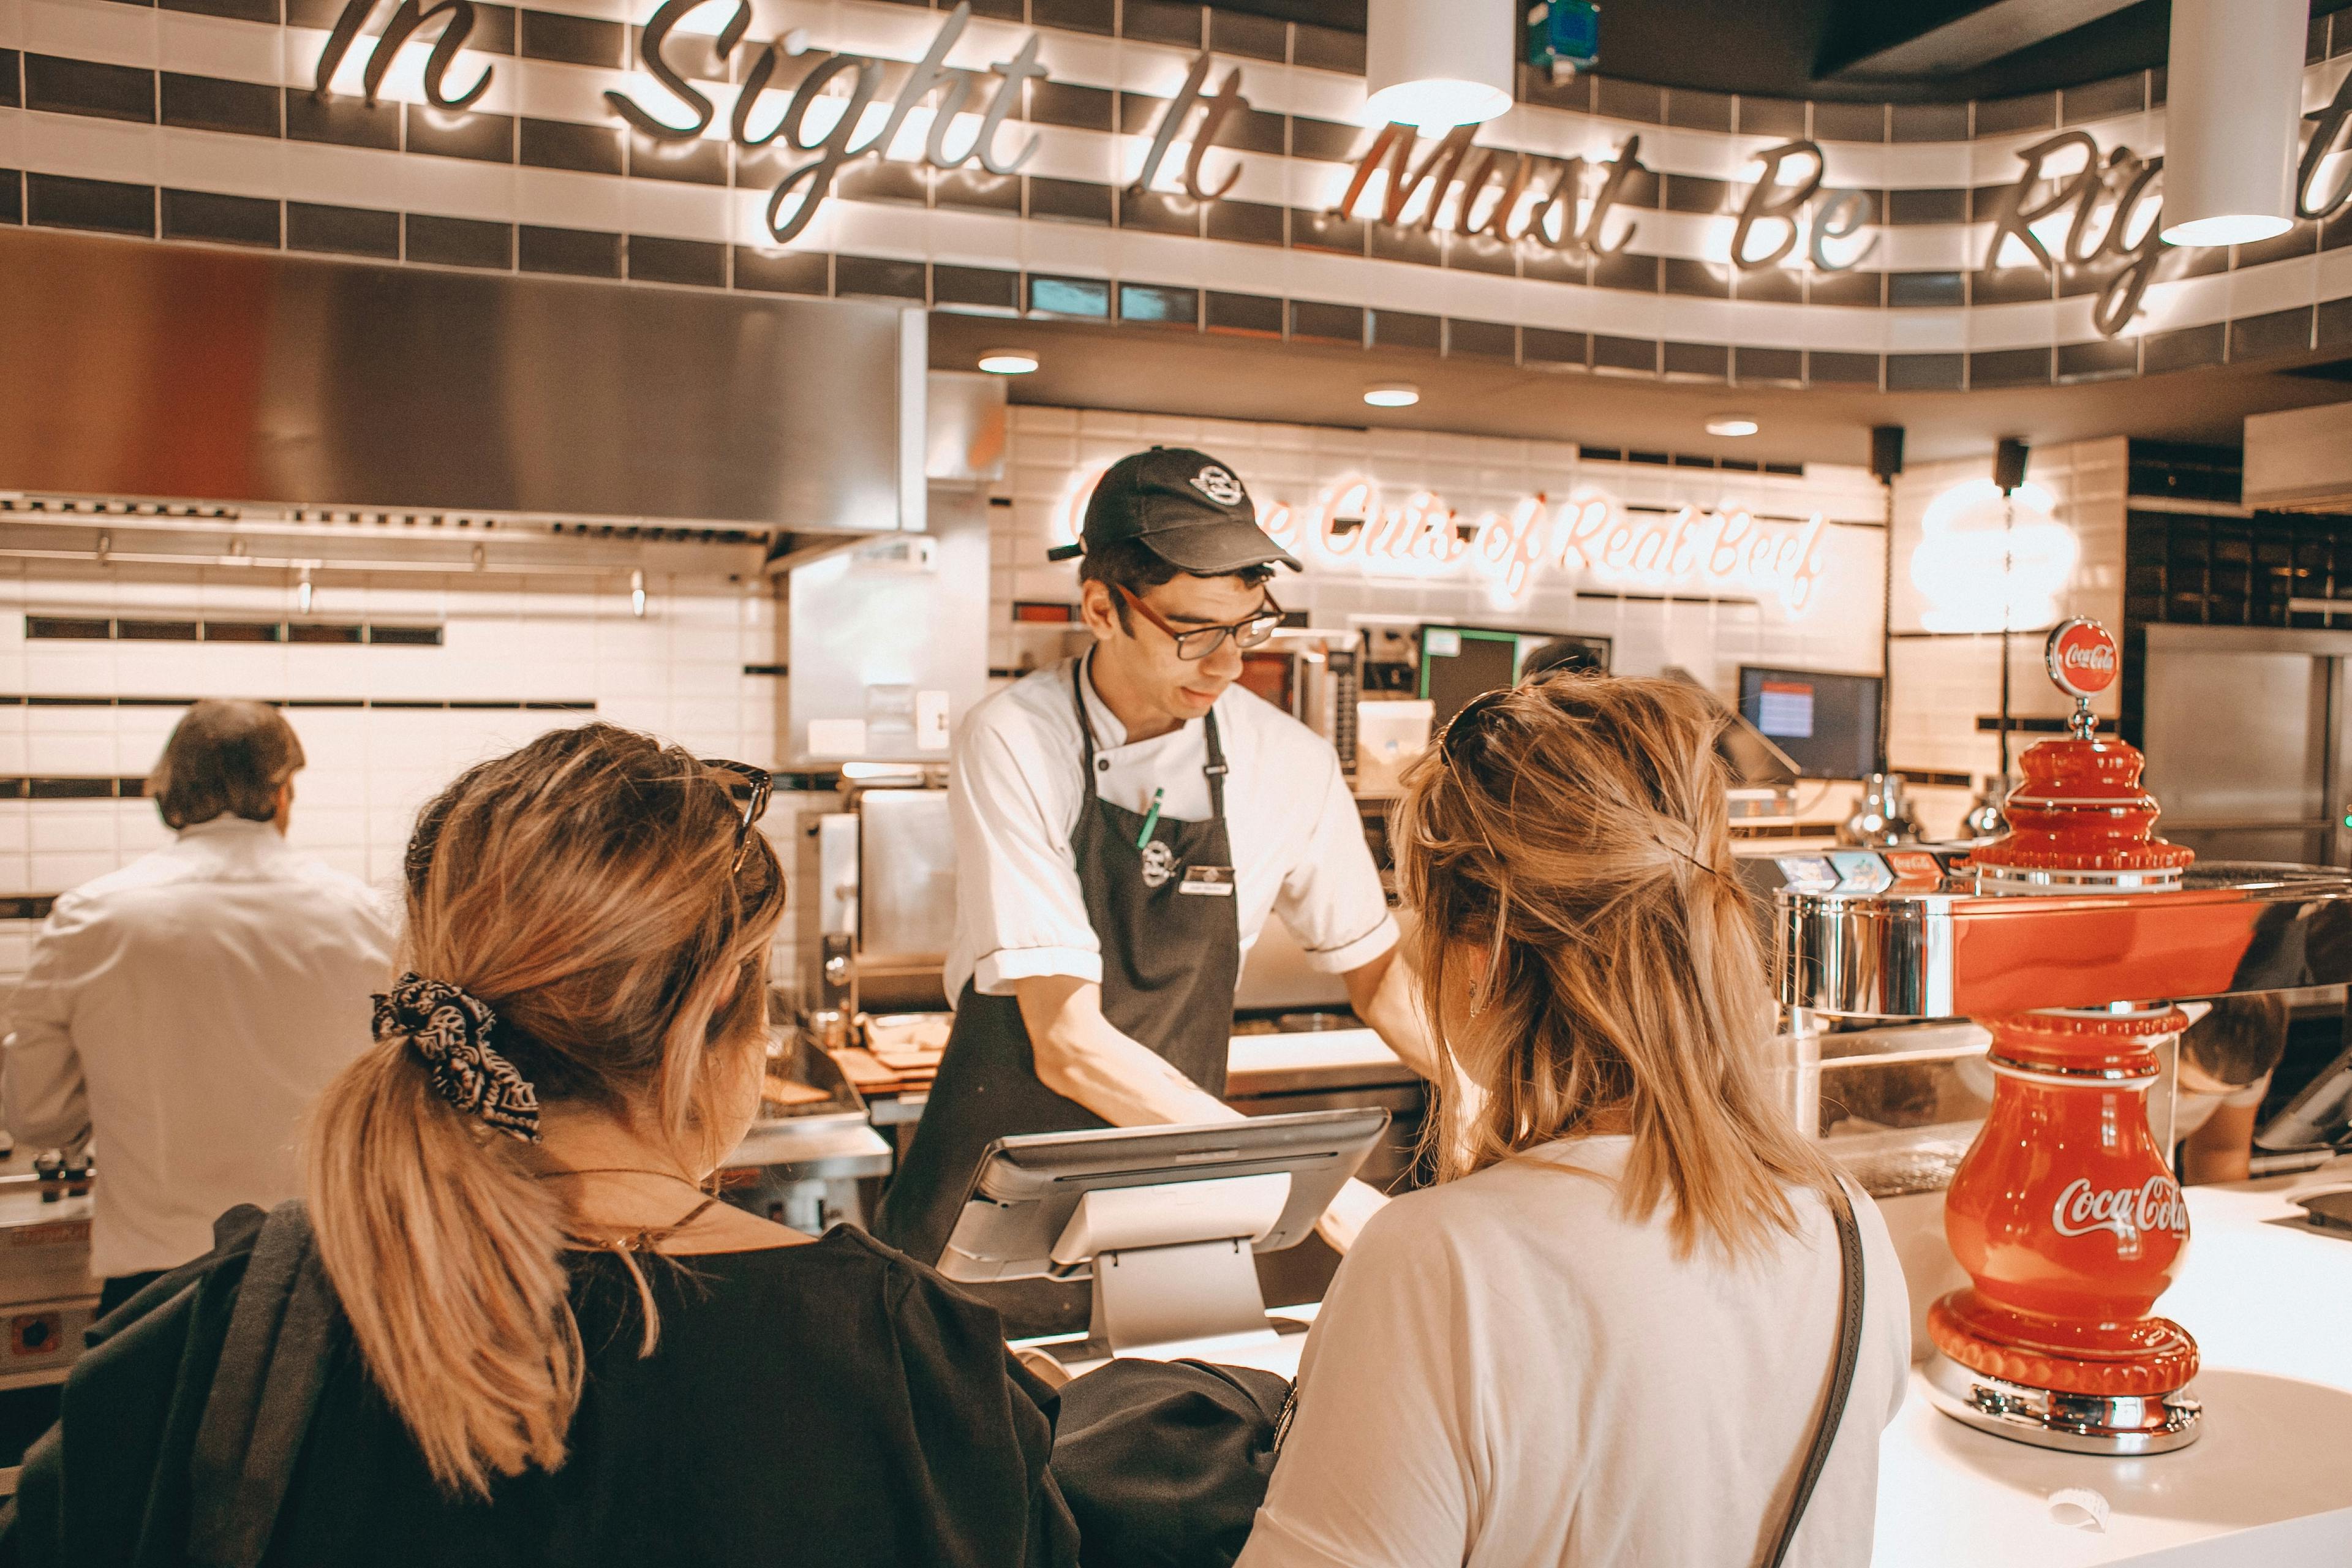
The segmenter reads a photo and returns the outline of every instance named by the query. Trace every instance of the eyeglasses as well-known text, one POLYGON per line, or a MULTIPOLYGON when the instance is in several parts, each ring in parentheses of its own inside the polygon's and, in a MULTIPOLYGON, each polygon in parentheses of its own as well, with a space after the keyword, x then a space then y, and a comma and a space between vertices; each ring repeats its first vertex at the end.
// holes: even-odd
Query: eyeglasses
POLYGON ((1264 645, 1280 626, 1284 613, 1268 595, 1263 608, 1255 616, 1234 623, 1180 629, 1124 586, 1112 585, 1122 600, 1173 639, 1179 658, 1187 661, 1199 661, 1212 655, 1230 636, 1238 649, 1246 650, 1264 645))
POLYGON ((739 873, 747 855, 752 829, 767 809, 772 792, 772 779, 769 772, 749 764, 727 759, 700 759, 701 767, 727 776, 719 781, 743 810, 735 836, 735 853, 730 874, 739 873))
POLYGON ((1457 743, 1466 742, 1479 718, 1496 708, 1510 694, 1510 689, 1497 689, 1477 695, 1455 712, 1440 735, 1439 749, 1444 761, 1449 765, 1459 764, 1457 743))

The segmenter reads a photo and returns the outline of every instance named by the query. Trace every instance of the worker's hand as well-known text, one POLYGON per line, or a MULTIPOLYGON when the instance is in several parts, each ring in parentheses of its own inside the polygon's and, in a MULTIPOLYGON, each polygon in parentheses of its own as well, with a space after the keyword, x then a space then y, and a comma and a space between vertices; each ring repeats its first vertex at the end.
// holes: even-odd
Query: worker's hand
POLYGON ((1385 1195, 1360 1180, 1348 1181, 1316 1224, 1318 1235, 1336 1251, 1343 1255, 1349 1250, 1370 1217, 1390 1201, 1385 1195))

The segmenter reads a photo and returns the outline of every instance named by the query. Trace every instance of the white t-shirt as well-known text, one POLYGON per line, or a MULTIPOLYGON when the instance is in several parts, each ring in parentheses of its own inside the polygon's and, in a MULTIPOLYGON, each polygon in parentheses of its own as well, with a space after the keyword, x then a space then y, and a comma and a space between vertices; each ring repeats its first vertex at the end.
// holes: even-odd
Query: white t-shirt
MULTIPOLYGON (((1083 804, 1083 736, 1070 696, 1074 660, 1025 677, 971 709, 959 732, 950 769, 950 807, 956 842, 956 920, 944 974, 947 994, 958 998, 968 978, 985 994, 1010 994, 1017 979, 1056 974, 1100 982, 1100 946, 1087 914, 1070 840, 1083 804)), ((1246 953, 1269 915, 1278 912, 1318 970, 1339 973, 1373 961, 1394 945, 1399 936, 1336 754, 1328 742, 1252 692, 1235 685, 1218 700, 1214 710, 1227 767, 1223 791, 1242 949, 1246 953)), ((1142 814, 1160 789, 1163 817, 1196 821, 1211 816, 1204 721, 1192 721, 1164 735, 1133 743, 1087 681, 1086 699, 1097 748, 1095 795, 1142 814)))
MULTIPOLYGON (((1651 1564, 1737 1568, 1759 1560, 1783 1516, 1828 1384, 1837 1327, 1842 1268, 1834 1221, 1817 1195, 1795 1194, 1802 1235, 1778 1240, 1767 1258, 1734 1266, 1702 1244, 1688 1259, 1675 1256, 1664 1213, 1631 1222, 1617 1211, 1615 1181, 1632 1144, 1622 1136, 1549 1144, 1454 1183, 1402 1196, 1372 1219, 1341 1266, 1304 1351, 1296 1415, 1239 1568, 1549 1568, 1553 1565, 1651 1564)), ((1845 1417, 1789 1557, 1793 1565, 1865 1564, 1871 1556, 1880 1435, 1907 1388, 1909 1304, 1900 1265, 1874 1205, 1855 1204, 1866 1258, 1864 1335, 1845 1417)))
POLYGON ((91 1270, 101 1278, 173 1268, 210 1249, 215 1218, 238 1203, 269 1207, 299 1193, 297 1143, 300 1121, 329 1079, 372 1042, 372 993, 389 987, 395 938, 386 908, 370 888, 291 847, 273 826, 226 816, 184 829, 173 845, 59 897, 34 945, 26 973, 11 1004, 1 1081, 9 1125, 21 1146, 58 1147, 93 1131, 100 1173, 94 1189, 91 1270))

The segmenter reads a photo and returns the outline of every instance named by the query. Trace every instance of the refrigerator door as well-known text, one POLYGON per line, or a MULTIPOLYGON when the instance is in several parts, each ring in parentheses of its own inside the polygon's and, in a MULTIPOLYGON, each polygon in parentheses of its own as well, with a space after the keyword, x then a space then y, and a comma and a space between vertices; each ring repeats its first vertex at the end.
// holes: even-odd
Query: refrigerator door
POLYGON ((2148 757, 2145 781, 2165 808, 2158 832, 2208 858, 2345 865, 2341 789, 2351 779, 2336 760, 2347 730, 2339 714, 2346 696, 2341 651, 2311 647, 2311 633, 2228 630, 2221 636, 2184 636, 2224 628, 2152 626, 2148 631, 2142 746, 2148 757))

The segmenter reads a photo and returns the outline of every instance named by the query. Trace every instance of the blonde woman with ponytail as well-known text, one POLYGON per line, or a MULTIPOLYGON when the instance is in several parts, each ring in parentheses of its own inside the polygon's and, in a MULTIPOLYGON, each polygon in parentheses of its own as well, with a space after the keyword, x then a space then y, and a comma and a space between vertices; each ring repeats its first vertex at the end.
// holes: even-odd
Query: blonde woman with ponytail
POLYGON ((1899 1405, 1907 1381, 1908 1309, 1899 1267, 1879 1217, 1792 1129, 1772 1093, 1768 1055, 1773 1014, 1756 919, 1730 854, 1724 778, 1714 748, 1723 712, 1702 689, 1675 683, 1563 673, 1473 701, 1410 771, 1391 830, 1403 900, 1416 916, 1425 1008, 1466 1089, 1446 1097, 1432 1136, 1441 1183, 1395 1201, 1371 1221, 1338 1274, 1306 1349, 1290 1429, 1240 1568, 1549 1568, 1555 1564, 1864 1564, 1871 1557, 1879 1428, 1899 1405))
POLYGON ((77 1370, 60 1428, 28 1462, 22 1510, 6 1541, 25 1562, 376 1565, 758 1563, 1060 1565, 1075 1563, 1075 1528, 1047 1470, 1053 1395, 1006 1355, 997 1318, 904 1258, 846 1226, 814 1240, 712 1200, 712 1174, 758 1112, 769 1036, 763 973, 785 901, 782 869, 755 823, 768 777, 603 723, 554 732, 466 773, 423 812, 406 858, 405 976, 375 1004, 375 1045, 328 1088, 307 1136, 308 1229, 246 1209, 224 1219, 218 1249, 126 1305, 77 1370), (270 1300, 239 1286, 268 1272, 288 1234, 315 1246, 315 1264, 270 1300), (125 1449, 155 1462, 134 1475, 113 1459, 125 1449))

